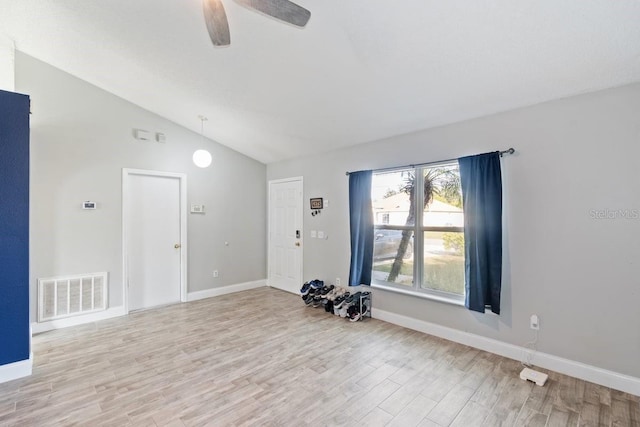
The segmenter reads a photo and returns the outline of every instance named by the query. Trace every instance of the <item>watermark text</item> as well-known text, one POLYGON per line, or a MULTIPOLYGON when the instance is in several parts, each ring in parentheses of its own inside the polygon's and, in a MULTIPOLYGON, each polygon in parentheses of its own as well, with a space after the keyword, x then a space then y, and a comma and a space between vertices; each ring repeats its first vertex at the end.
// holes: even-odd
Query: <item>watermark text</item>
POLYGON ((589 211, 589 216, 591 219, 622 220, 633 220, 640 219, 640 209, 593 209, 589 211))

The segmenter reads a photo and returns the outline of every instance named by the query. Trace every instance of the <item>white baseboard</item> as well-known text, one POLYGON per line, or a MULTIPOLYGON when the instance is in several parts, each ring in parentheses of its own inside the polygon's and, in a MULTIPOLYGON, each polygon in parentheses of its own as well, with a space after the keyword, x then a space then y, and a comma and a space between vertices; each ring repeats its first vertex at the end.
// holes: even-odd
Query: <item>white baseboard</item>
POLYGON ((34 334, 40 333, 56 329, 58 329, 90 323, 98 321, 127 315, 123 306, 118 306, 103 311, 60 319, 43 322, 38 322, 32 323, 32 330, 34 334))
POLYGON ((193 292, 187 293, 187 301, 189 302, 228 294, 243 291, 267 286, 266 283, 266 279, 261 280, 248 282, 232 285, 216 288, 193 292))
MULTIPOLYGON (((32 332, 35 334, 57 329, 80 325, 122 316, 127 314, 123 306, 118 306, 99 312, 44 322, 37 323, 32 323, 32 332)), ((256 288, 266 286, 266 279, 257 281, 244 283, 194 292, 187 294, 187 302, 247 290, 256 288)))
MULTIPOLYGON (((474 334, 378 309, 374 307, 372 311, 372 317, 390 323, 466 345, 516 360, 522 360, 525 352, 530 352, 530 349, 474 334)), ((532 364, 547 369, 608 387, 635 395, 640 396, 640 378, 634 377, 541 352, 535 352, 530 359, 532 364)))
POLYGON ((8 364, 0 365, 0 383, 2 383, 28 376, 32 375, 33 357, 33 353, 30 353, 29 359, 24 360, 8 364))

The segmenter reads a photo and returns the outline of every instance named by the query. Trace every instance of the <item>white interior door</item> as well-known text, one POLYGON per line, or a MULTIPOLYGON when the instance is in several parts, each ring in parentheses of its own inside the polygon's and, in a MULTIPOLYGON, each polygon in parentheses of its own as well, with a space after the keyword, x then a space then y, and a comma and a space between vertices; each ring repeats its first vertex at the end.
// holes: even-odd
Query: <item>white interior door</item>
POLYGON ((126 280, 128 284, 128 310, 134 310, 180 302, 183 288, 182 261, 183 242, 181 216, 181 178, 176 176, 129 173, 125 181, 125 213, 124 217, 126 234, 125 250, 126 280))
POLYGON ((293 293, 298 293, 302 283, 303 239, 302 219, 303 211, 303 183, 302 178, 293 178, 289 180, 270 181, 269 186, 269 285, 293 293))

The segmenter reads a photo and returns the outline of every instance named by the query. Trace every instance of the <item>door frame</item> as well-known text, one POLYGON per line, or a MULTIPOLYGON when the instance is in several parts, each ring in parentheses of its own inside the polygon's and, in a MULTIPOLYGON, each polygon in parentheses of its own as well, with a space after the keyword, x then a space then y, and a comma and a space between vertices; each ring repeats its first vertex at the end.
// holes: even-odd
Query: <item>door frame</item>
MULTIPOLYGON (((303 190, 300 195, 302 208, 300 213, 301 217, 301 231, 304 237, 304 188, 303 176, 294 177, 272 180, 268 181, 268 206, 267 229, 268 237, 267 242, 268 248, 267 260, 268 264, 267 273, 267 283, 269 287, 272 287, 271 280, 271 261, 273 256, 272 250, 271 219, 272 212, 271 197, 272 186, 275 184, 279 184, 289 182, 299 181, 303 190)), ((300 248, 300 257, 299 276, 301 281, 303 280, 304 262, 304 244, 300 248)), ((305 242, 303 237, 302 241, 305 242)))
POLYGON ((122 278, 123 296, 123 305, 125 313, 129 314, 129 283, 128 258, 128 249, 127 244, 129 235, 128 232, 129 205, 128 201, 130 193, 129 183, 132 176, 166 177, 179 179, 180 202, 179 200, 180 224, 180 243, 181 247, 180 262, 180 302, 187 302, 187 175, 183 173, 168 172, 127 168, 122 168, 122 250, 123 258, 122 262, 123 274, 122 278))

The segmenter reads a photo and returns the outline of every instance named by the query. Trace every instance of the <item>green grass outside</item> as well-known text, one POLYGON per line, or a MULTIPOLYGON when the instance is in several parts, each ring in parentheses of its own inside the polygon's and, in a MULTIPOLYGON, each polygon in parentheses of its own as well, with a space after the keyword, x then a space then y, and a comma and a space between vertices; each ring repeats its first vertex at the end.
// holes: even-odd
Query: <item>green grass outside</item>
MULTIPOLYGON (((425 268, 423 282, 423 288, 425 288, 458 294, 464 294, 464 257, 453 255, 439 255, 425 258, 425 268)), ((405 260, 400 270, 400 275, 397 282, 399 284, 412 285, 411 280, 413 273, 413 260, 405 260)), ((392 265, 392 262, 381 264, 374 264, 373 270, 382 272, 389 273, 392 265)))

